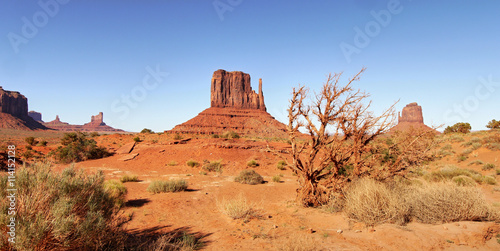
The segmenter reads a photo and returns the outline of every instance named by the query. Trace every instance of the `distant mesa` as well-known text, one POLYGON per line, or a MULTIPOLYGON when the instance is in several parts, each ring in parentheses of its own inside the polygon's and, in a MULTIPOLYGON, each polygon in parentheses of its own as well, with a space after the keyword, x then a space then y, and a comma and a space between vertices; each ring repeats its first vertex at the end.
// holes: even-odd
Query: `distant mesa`
POLYGON ((0 128, 8 128, 22 130, 27 130, 48 129, 28 115, 28 101, 26 97, 18 92, 14 91, 10 91, 4 90, 0 85, 0 128))
POLYGON ((28 114, 28 115, 36 121, 40 123, 43 123, 42 116, 42 114, 38 112, 33 111, 29 111, 28 114))
POLYGON ((435 130, 424 124, 423 116, 422 107, 415 102, 414 102, 405 106, 402 110, 402 112, 398 113, 398 124, 392 128, 391 128, 390 132, 399 131, 403 131, 412 128, 416 129, 435 130))
POLYGON ((91 117, 91 122, 87 123, 83 125, 73 125, 66 122, 61 121, 57 114, 55 120, 49 122, 43 123, 46 127, 57 130, 62 131, 73 131, 94 132, 92 131, 101 132, 123 132, 123 130, 113 128, 107 125, 103 121, 103 114, 101 111, 99 114, 91 117))
POLYGON ((287 130, 285 125, 277 120, 268 113, 266 111, 262 86, 262 79, 259 79, 259 92, 257 93, 251 88, 251 79, 249 74, 238 71, 228 72, 221 69, 214 72, 211 82, 211 92, 210 97, 211 103, 211 107, 206 109, 193 118, 184 123, 176 126, 168 132, 179 133, 212 134, 221 134, 227 131, 233 131, 241 135, 247 135, 259 137, 287 137, 287 130))

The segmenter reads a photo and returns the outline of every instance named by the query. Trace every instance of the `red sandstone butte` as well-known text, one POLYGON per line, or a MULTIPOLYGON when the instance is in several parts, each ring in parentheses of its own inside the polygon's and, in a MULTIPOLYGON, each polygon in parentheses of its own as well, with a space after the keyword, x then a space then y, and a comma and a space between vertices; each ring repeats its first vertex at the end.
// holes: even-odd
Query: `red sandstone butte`
POLYGON ((418 129, 431 130, 435 130, 424 124, 422 109, 416 102, 414 102, 407 105, 403 108, 401 113, 398 113, 398 124, 392 128, 391 128, 390 132, 407 130, 411 128, 418 129))
POLYGON ((24 130, 47 129, 43 125, 36 121, 28 115, 28 101, 26 97, 18 92, 14 91, 10 91, 4 90, 0 85, 0 128, 8 128, 24 130))
POLYGON ((107 125, 103 121, 103 114, 101 111, 99 114, 91 117, 91 122, 87 123, 83 125, 74 125, 64 122, 60 120, 58 115, 56 115, 56 119, 52 121, 44 123, 45 126, 49 128, 61 131, 71 131, 102 132, 123 132, 123 130, 113 128, 107 125))
POLYGON ((233 131, 241 135, 260 137, 275 137, 282 138, 287 137, 287 130, 285 125, 277 120, 266 112, 262 87, 262 79, 259 80, 259 94, 252 90, 250 80, 250 75, 239 71, 228 72, 224 70, 218 70, 214 72, 211 82, 211 107, 203 111, 193 118, 184 123, 176 126, 168 132, 175 133, 216 134, 221 134, 228 131, 233 131))

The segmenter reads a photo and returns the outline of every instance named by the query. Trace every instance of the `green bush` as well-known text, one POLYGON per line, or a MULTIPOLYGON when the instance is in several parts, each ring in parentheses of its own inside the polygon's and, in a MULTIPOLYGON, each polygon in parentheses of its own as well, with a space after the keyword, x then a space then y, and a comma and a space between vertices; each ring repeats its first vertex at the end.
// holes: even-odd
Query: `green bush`
POLYGON ((180 134, 176 133, 178 134, 175 134, 174 139, 175 140, 182 140, 183 138, 180 134))
POLYGON ((40 141, 37 145, 38 146, 47 146, 47 143, 49 143, 45 140, 40 141))
POLYGON ((143 129, 142 129, 140 133, 147 134, 151 134, 155 132, 150 129, 146 128, 145 128, 143 129))
POLYGON ((495 164, 491 163, 489 163, 485 164, 482 168, 482 170, 490 170, 495 168, 495 164))
MULTIPOLYGON (((0 234, 0 245, 2 250, 109 250, 123 249, 123 242, 124 230, 121 225, 126 221, 118 216, 118 208, 115 204, 118 197, 105 188, 104 181, 104 174, 100 172, 93 174, 86 174, 82 171, 78 172, 72 167, 66 169, 61 173, 53 172, 49 164, 36 163, 28 168, 19 168, 16 174, 16 236, 15 243, 8 242, 7 227, 12 216, 8 215, 9 201, 4 199, 0 200, 0 231, 4 234, 0 234)), ((7 190, 8 176, 3 174, 0 178, 0 197, 5 198, 9 195, 7 190)))
POLYGON ((251 160, 247 162, 247 166, 250 167, 255 167, 259 166, 259 163, 255 160, 251 160))
POLYGON ((218 138, 221 137, 217 134, 211 134, 211 138, 218 138))
POLYGON ((137 175, 131 175, 133 176, 125 175, 121 177, 120 180, 122 183, 131 182, 138 182, 139 180, 137 175))
POLYGON ((98 132, 91 132, 90 135, 90 137, 96 137, 100 136, 98 132))
POLYGON ((36 141, 34 137, 30 136, 30 137, 25 138, 25 142, 29 145, 31 146, 35 146, 38 142, 39 141, 36 141))
POLYGON ((283 160, 280 160, 277 164, 277 169, 282 170, 286 170, 287 162, 283 160))
POLYGON ((272 177, 272 181, 276 183, 279 183, 281 180, 281 176, 280 175, 276 175, 272 177))
POLYGON ((125 202, 125 197, 127 193, 127 189, 123 184, 122 182, 115 180, 108 180, 104 182, 104 189, 114 200, 114 204, 119 208, 121 208, 125 202))
POLYGON ((493 120, 489 121, 487 125, 486 126, 487 128, 492 129, 500 129, 500 121, 496 121, 494 118, 493 120))
POLYGON ((188 185, 186 181, 182 179, 178 180, 173 180, 169 181, 159 180, 152 181, 150 185, 148 186, 147 191, 154 194, 158 193, 175 192, 185 191, 187 189, 188 185))
POLYGON ((253 170, 244 170, 240 172, 240 174, 233 180, 236 182, 238 182, 244 184, 248 184, 252 185, 259 184, 263 183, 263 177, 259 174, 253 170))
POLYGON ((454 126, 449 126, 445 128, 444 132, 445 134, 450 133, 455 133, 453 132, 460 133, 470 133, 471 129, 471 127, 469 123, 460 122, 453 125, 454 126))
POLYGON ((222 161, 222 160, 217 161, 213 161, 209 162, 210 161, 205 160, 203 165, 202 168, 207 171, 212 172, 216 172, 221 173, 223 168, 222 161))
POLYGON ((200 165, 199 163, 193 160, 190 160, 186 162, 186 165, 191 167, 195 167, 200 165))
POLYGON ((141 139, 137 136, 138 137, 134 137, 133 140, 136 142, 141 142, 141 139))
POLYGON ((240 138, 239 134, 235 133, 237 132, 231 131, 226 131, 228 132, 224 132, 221 136, 223 138, 233 139, 237 139, 240 138))
POLYGON ((58 161, 65 163, 77 162, 92 159, 98 159, 112 155, 103 147, 98 147, 95 140, 91 139, 87 139, 87 134, 79 132, 73 132, 71 133, 65 133, 61 141, 62 146, 58 147, 55 151, 55 156, 58 161))

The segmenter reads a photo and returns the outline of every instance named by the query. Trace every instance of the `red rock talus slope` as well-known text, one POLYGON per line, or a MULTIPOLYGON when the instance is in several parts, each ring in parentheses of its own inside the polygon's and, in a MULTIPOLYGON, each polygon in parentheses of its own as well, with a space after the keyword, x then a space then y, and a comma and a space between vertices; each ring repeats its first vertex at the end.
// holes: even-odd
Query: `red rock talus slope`
POLYGON ((405 106, 400 114, 398 114, 398 124, 392 128, 391 128, 390 132, 408 130, 412 128, 420 130, 435 130, 424 124, 423 119, 422 107, 415 102, 409 104, 405 106))
POLYGON ((168 132, 178 133, 221 134, 228 131, 233 131, 239 134, 255 137, 259 137, 270 138, 274 137, 283 138, 287 137, 287 130, 284 124, 276 120, 266 110, 262 88, 262 79, 259 80, 259 94, 255 93, 250 86, 250 75, 239 71, 231 72, 227 72, 224 70, 217 70, 213 75, 211 83, 211 107, 198 114, 197 116, 186 122, 176 126, 168 132))
POLYGON ((23 130, 48 129, 47 128, 33 119, 28 115, 28 101, 26 97, 18 92, 4 90, 0 85, 0 128, 9 128, 23 130))

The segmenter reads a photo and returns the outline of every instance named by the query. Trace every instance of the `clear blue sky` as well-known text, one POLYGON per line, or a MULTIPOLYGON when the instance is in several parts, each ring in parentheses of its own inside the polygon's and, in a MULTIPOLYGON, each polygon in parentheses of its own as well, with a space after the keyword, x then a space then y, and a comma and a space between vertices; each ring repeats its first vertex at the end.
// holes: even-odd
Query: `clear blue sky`
POLYGON ((397 100, 399 111, 408 103, 416 102, 423 107, 424 121, 427 125, 452 124, 459 121, 470 122, 474 130, 485 129, 486 122, 500 117, 500 2, 487 0, 465 1, 374 1, 288 0, 284 1, 244 0, 103 0, 99 1, 79 0, 9 0, 0 2, 0 84, 4 89, 19 91, 29 98, 29 109, 41 112, 45 121, 52 121, 58 114, 61 120, 73 124, 83 124, 100 111, 104 112, 104 121, 110 126, 130 131, 139 131, 145 127, 161 132, 184 122, 210 106, 210 80, 213 72, 218 69, 245 71, 251 75, 253 88, 257 89, 259 78, 263 78, 263 88, 268 112, 284 123, 286 119, 286 108, 292 87, 302 84, 318 91, 329 72, 344 72, 344 81, 363 67, 368 68, 356 86, 372 94, 373 110, 377 114, 397 100))

